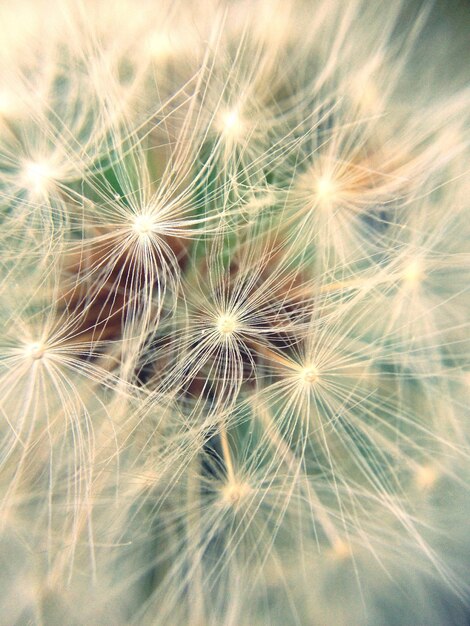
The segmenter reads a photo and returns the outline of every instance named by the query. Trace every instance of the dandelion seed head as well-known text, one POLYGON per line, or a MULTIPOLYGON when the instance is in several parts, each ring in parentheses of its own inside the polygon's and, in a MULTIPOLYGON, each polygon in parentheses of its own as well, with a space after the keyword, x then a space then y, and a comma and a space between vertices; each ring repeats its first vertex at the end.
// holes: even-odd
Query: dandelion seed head
POLYGON ((433 466, 425 465, 420 467, 416 470, 414 478, 416 486, 421 490, 424 491, 431 489, 435 484, 438 478, 438 471, 433 466))
POLYGON ((45 355, 46 351, 46 345, 41 342, 32 342, 25 345, 24 352, 27 357, 33 360, 38 360, 42 359, 45 355))
POLYGON ((46 195, 50 189, 54 181, 55 175, 55 171, 49 162, 45 161, 27 161, 22 168, 22 182, 25 187, 36 195, 46 195))
POLYGON ((236 107, 231 109, 219 112, 216 122, 216 127, 225 137, 236 140, 242 137, 246 129, 246 125, 239 112, 238 108, 236 107))
POLYGON ((405 283, 410 286, 417 286, 423 280, 424 276, 424 270, 422 261, 419 259, 413 259, 407 263, 402 273, 402 277, 405 283))
POLYGON ((426 93, 421 61, 413 61, 427 17, 425 10, 410 30, 404 23, 415 15, 399 1, 375 8, 367 1, 303 3, 261 0, 191 3, 120 2, 63 0, 63 10, 48 12, 45 0, 20 0, 20 9, 1 8, 6 39, 0 45, 5 70, 0 89, 2 216, 2 318, 6 330, 0 349, 2 514, 18 541, 19 558, 13 557, 9 532, 0 537, 2 562, 16 566, 4 574, 8 624, 40 615, 43 622, 176 623, 388 623, 381 606, 416 623, 395 598, 391 581, 416 580, 418 623, 441 623, 421 613, 442 577, 442 589, 470 598, 470 587, 458 580, 465 567, 454 498, 432 498, 436 486, 455 490, 464 515, 469 506, 460 469, 468 458, 465 383, 470 383, 464 311, 468 284, 464 185, 468 90, 452 95, 435 86, 426 93), (78 599, 93 595, 86 616, 78 599), (333 602, 327 592, 334 585, 341 602, 333 602), (21 595, 24 607, 8 601, 21 595), (391 582, 382 587, 381 569, 391 582))
POLYGON ((166 32, 155 32, 147 39, 147 49, 152 58, 161 60, 170 57, 175 51, 176 47, 170 34, 166 32))
POLYGON ((319 201, 324 204, 330 203, 336 198, 338 191, 338 187, 334 179, 331 174, 325 173, 316 179, 315 184, 315 190, 316 196, 319 201))
POLYGON ((309 365, 301 370, 300 377, 301 381, 307 385, 311 385, 318 381, 319 376, 319 372, 317 368, 313 365, 309 365))
POLYGON ((133 231, 138 235, 142 237, 146 237, 150 235, 155 228, 155 224, 153 216, 146 214, 142 214, 137 216, 133 219, 132 226, 133 231))
POLYGON ((231 507, 236 507, 250 494, 252 490, 251 486, 247 483, 243 481, 237 482, 234 479, 223 486, 221 491, 222 499, 223 503, 231 507))
POLYGON ((9 92, 3 89, 0 93, 0 116, 7 117, 15 113, 18 104, 15 100, 14 96, 9 92))
POLYGON ((238 326, 238 321, 236 317, 232 314, 224 314, 218 317, 216 324, 216 328, 222 337, 227 338, 233 335, 236 330, 238 326))
POLYGON ((352 557, 352 549, 350 544, 345 541, 341 539, 337 539, 333 544, 330 551, 330 554, 333 559, 339 561, 344 561, 352 557))

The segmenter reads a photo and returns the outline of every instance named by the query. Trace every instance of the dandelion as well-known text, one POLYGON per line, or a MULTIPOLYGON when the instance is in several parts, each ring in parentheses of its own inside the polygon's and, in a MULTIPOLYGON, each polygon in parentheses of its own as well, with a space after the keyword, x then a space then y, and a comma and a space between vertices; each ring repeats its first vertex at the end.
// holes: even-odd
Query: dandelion
POLYGON ((468 92, 452 46, 451 20, 443 20, 438 8, 353 0, 200 2, 196 11, 189 1, 74 0, 46 3, 23 0, 15 8, 0 6, 2 25, 0 95, 0 553, 2 560, 0 611, 5 624, 261 625, 266 624, 464 624, 470 609, 467 518, 469 508, 468 355, 468 92), (453 79, 437 78, 440 65, 455 69, 453 79))

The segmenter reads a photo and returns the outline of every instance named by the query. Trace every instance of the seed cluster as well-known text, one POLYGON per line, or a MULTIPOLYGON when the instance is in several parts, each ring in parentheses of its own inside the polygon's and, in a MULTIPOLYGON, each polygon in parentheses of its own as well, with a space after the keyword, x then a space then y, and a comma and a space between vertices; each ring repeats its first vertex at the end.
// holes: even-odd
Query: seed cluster
POLYGON ((223 626, 423 624, 464 623, 470 592, 464 573, 470 552, 466 528, 469 509, 468 384, 470 380, 468 332, 469 239, 468 200, 468 88, 436 80, 432 68, 453 55, 430 44, 436 34, 450 35, 423 6, 353 0, 204 0, 199 3, 142 0, 21 0, 15 7, 1 6, 0 79, 0 468, 0 613, 5 624, 106 624, 223 626), (423 65, 420 48, 435 55, 423 65))

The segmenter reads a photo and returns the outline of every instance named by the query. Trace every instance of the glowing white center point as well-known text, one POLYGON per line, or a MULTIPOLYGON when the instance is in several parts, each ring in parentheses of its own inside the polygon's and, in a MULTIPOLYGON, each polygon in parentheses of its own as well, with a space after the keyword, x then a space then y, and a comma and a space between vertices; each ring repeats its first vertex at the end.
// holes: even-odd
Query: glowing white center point
POLYGON ((150 234, 153 230, 155 226, 153 218, 151 215, 144 215, 146 214, 135 217, 133 224, 133 229, 137 234, 145 236, 150 234))
POLYGON ((147 45, 150 55, 157 59, 164 59, 170 57, 174 51, 175 47, 171 37, 170 33, 162 32, 155 32, 148 40, 147 45))
POLYGON ((303 369, 301 373, 301 378, 303 382, 307 384, 311 384, 315 383, 318 379, 319 378, 319 374, 318 369, 314 366, 308 366, 303 369))
POLYGON ((231 506, 235 506, 239 504, 246 496, 250 494, 251 490, 250 485, 245 482, 230 482, 223 487, 222 492, 222 496, 224 503, 231 506))
POLYGON ((234 138, 240 137, 244 131, 245 125, 239 114, 237 109, 233 109, 227 111, 221 112, 217 121, 217 126, 220 132, 229 137, 234 138))
POLYGON ((336 192, 336 185, 334 180, 328 175, 324 175, 317 179, 315 187, 316 193, 319 200, 324 201, 331 200, 334 196, 336 192))
POLYGON ((13 96, 9 93, 3 90, 0 94, 0 115, 9 115, 15 112, 15 100, 13 96))
POLYGON ((345 560, 352 556, 352 549, 350 545, 341 539, 337 539, 332 547, 331 553, 334 559, 341 560, 345 560))
POLYGON ((406 266, 403 272, 403 279, 410 285, 415 285, 419 283, 422 279, 424 275, 422 263, 419 259, 414 259, 406 266))
POLYGON ((372 111, 378 108, 380 101, 379 92, 376 85, 372 81, 369 75, 358 75, 353 78, 351 85, 351 95, 355 102, 362 108, 366 110, 372 111))
POLYGON ((39 342, 29 343, 25 348, 25 352, 26 356, 34 360, 38 360, 42 358, 45 354, 46 346, 39 342))
POLYGON ((415 478, 415 482, 418 488, 424 490, 432 488, 436 482, 438 478, 438 473, 436 469, 430 466, 422 466, 416 471, 415 478))
POLYGON ((236 330, 237 326, 237 321, 234 316, 225 314, 219 317, 217 321, 217 329, 221 335, 227 337, 231 335, 236 330))
POLYGON ((47 162, 31 162, 26 163, 23 168, 22 177, 23 183, 26 188, 37 194, 45 194, 53 181, 54 175, 54 171, 47 162))

